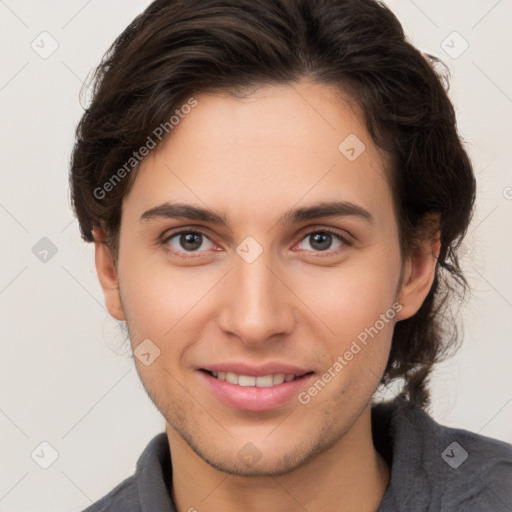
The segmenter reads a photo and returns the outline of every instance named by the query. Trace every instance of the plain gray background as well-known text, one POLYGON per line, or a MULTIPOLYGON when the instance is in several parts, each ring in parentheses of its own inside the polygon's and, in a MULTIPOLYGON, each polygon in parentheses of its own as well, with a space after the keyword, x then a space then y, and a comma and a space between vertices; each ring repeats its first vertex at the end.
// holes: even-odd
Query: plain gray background
MULTIPOLYGON (((70 208, 67 174, 75 127, 83 111, 77 98, 81 85, 113 40, 149 2, 145 0, 5 0, 0 2, 0 66, 1 152, 0 220, 2 243, 0 274, 1 342, 0 365, 0 511, 53 512, 81 510, 133 472, 137 458, 151 437, 164 429, 164 421, 144 393, 125 343, 122 326, 107 314, 94 266, 94 248, 82 242, 70 208), (41 466, 51 462, 54 449, 56 460, 45 470, 41 466)), ((464 329, 464 343, 455 357, 442 364, 434 374, 432 415, 438 422, 512 442, 512 345, 510 337, 512 310, 511 230, 512 210, 511 135, 512 81, 510 63, 512 4, 510 0, 449 1, 437 0, 391 0, 387 3, 397 14, 414 45, 443 59, 452 72, 450 94, 456 106, 459 127, 475 166, 478 182, 477 211, 463 249, 463 267, 474 291, 460 314, 464 329)), ((383 394, 392 398, 396 386, 383 394)))

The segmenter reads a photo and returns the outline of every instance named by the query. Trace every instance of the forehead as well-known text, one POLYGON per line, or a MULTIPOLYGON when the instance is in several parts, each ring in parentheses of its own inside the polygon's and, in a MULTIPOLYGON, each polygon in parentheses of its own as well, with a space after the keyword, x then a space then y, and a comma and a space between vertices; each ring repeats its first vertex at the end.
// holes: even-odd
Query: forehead
POLYGON ((253 224, 290 206, 305 205, 321 201, 343 200, 358 204, 371 211, 376 218, 389 213, 391 198, 384 156, 375 146, 366 130, 364 118, 336 88, 303 81, 298 84, 261 87, 245 97, 205 94, 194 96, 198 104, 176 124, 165 142, 142 163, 132 190, 125 201, 139 214, 166 201, 200 203, 241 221, 251 219, 253 224))

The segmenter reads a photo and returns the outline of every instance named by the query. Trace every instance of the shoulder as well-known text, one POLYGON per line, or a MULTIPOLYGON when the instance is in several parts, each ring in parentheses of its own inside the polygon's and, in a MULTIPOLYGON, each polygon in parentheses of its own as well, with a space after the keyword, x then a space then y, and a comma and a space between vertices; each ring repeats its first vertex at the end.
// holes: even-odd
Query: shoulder
POLYGON ((175 512, 170 498, 167 479, 172 477, 169 447, 166 433, 160 433, 151 440, 139 457, 135 474, 125 479, 106 495, 83 511, 84 512, 141 512, 142 510, 175 512))
POLYGON ((402 400, 396 400, 378 407, 380 416, 386 421, 380 424, 387 429, 392 440, 392 468, 390 485, 393 502, 402 506, 419 507, 418 510, 441 510, 445 512, 508 511, 512 510, 512 445, 504 442, 462 429, 449 427, 439 424, 425 411, 413 403, 402 400))
MULTIPOLYGON (((443 473, 446 477, 445 482, 439 481, 439 485, 444 491, 447 510, 463 510, 469 512, 484 510, 491 510, 495 512, 512 510, 512 445, 507 443, 462 429, 448 427, 438 425, 439 433, 446 447, 441 453, 441 457, 446 467, 443 473)), ((435 471, 435 465, 431 464, 431 470, 435 471)))
POLYGON ((141 509, 137 491, 136 476, 131 476, 124 480, 105 496, 88 507, 82 512, 102 512, 106 511, 113 512, 140 512, 141 509))

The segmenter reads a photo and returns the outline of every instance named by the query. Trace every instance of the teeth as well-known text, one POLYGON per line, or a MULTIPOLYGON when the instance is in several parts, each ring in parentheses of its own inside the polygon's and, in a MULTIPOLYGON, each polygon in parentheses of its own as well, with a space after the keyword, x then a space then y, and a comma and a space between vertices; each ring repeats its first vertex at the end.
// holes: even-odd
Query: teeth
MULTIPOLYGON (((277 385, 282 384, 285 380, 285 374, 281 374, 283 373, 279 374, 275 374, 273 377, 273 385, 277 385)), ((292 381, 293 379, 293 374, 292 376, 292 381)))
POLYGON ((227 372, 226 375, 226 381, 233 384, 238 384, 238 377, 235 373, 229 372, 227 372))
POLYGON ((213 376, 221 380, 244 387, 270 387, 293 381, 297 377, 293 374, 287 374, 281 373, 255 377, 256 376, 239 375, 232 372, 212 372, 213 376))
POLYGON ((273 386, 273 379, 272 375, 267 375, 269 376, 258 376, 256 379, 256 386, 259 387, 269 387, 273 386))

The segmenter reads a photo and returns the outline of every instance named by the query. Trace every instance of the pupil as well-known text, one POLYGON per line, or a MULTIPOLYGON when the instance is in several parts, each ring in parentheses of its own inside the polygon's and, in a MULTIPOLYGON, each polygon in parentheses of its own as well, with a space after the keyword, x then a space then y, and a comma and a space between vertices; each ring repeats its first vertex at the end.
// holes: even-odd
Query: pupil
POLYGON ((201 240, 200 238, 202 235, 194 233, 190 233, 185 235, 181 235, 181 240, 180 241, 183 248, 186 249, 190 250, 199 248, 201 244, 201 240))
POLYGON ((313 235, 313 241, 312 245, 315 249, 320 251, 329 248, 329 247, 331 243, 332 235, 331 235, 327 233, 323 234, 324 233, 318 233, 313 235), (323 241, 323 246, 322 244, 323 241))

